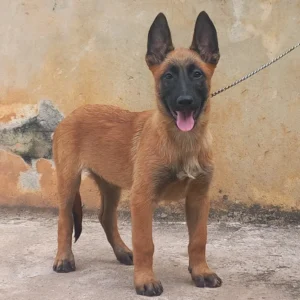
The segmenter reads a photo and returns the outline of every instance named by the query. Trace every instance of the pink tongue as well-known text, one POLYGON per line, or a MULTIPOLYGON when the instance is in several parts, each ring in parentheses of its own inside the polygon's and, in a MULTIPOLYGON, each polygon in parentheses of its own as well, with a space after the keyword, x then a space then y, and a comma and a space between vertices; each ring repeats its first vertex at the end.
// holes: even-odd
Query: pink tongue
POLYGON ((189 131, 193 129, 195 121, 194 120, 193 116, 193 112, 181 112, 177 111, 177 124, 178 128, 182 131, 189 131))

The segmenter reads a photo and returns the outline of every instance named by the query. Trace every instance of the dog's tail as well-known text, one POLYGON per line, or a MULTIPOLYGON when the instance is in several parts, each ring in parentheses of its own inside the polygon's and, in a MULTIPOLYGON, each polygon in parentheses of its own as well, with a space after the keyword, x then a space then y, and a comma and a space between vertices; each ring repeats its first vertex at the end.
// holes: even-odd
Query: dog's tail
POLYGON ((79 192, 77 192, 75 198, 72 211, 73 216, 74 228, 74 234, 75 242, 77 241, 81 234, 82 230, 82 215, 83 217, 82 206, 81 197, 79 192))

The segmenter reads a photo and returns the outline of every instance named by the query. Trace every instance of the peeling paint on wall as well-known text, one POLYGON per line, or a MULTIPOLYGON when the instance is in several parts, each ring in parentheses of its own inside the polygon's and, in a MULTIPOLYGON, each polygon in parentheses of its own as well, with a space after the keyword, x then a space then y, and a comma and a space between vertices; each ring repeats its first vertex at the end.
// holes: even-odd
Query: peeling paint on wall
POLYGON ((32 164, 31 168, 26 171, 22 172, 20 172, 19 179, 19 187, 24 191, 39 191, 41 187, 40 184, 40 182, 41 174, 37 171, 36 166, 36 160, 32 160, 32 164))
POLYGON ((38 113, 36 116, 20 120, 16 119, 0 126, 0 147, 3 149, 8 150, 20 156, 28 163, 30 163, 32 159, 45 158, 51 158, 52 154, 52 134, 58 124, 63 118, 63 114, 57 110, 49 100, 42 100, 39 104, 38 113))
POLYGON ((240 42, 249 38, 250 34, 249 33, 246 29, 242 21, 241 20, 244 14, 245 9, 244 0, 232 0, 233 12, 234 18, 235 16, 235 21, 231 28, 229 32, 229 36, 230 36, 232 42, 240 42))

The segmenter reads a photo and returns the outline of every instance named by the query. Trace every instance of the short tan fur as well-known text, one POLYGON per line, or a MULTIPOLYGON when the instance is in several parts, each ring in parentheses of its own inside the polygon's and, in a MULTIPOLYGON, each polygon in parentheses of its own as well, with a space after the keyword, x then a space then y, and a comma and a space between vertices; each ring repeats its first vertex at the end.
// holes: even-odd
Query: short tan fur
POLYGON ((152 212, 159 200, 175 201, 186 198, 186 216, 189 235, 188 253, 189 257, 189 270, 197 287, 217 287, 221 285, 221 279, 207 266, 205 253, 207 237, 207 222, 210 204, 208 192, 213 173, 212 140, 208 127, 210 106, 209 95, 212 77, 219 58, 216 32, 214 26, 206 13, 201 11, 196 22, 193 41, 190 49, 174 49, 166 17, 161 12, 155 19, 149 31, 146 61, 154 77, 156 93, 156 109, 142 112, 132 112, 108 105, 86 105, 77 109, 63 120, 56 129, 53 142, 54 159, 57 171, 59 206, 58 237, 58 249, 53 268, 58 272, 69 272, 75 270, 75 263, 72 251, 72 234, 74 225, 76 240, 80 236, 82 225, 82 208, 79 190, 82 170, 88 170, 98 186, 101 194, 101 205, 99 220, 118 260, 127 265, 134 263, 134 283, 137 294, 149 296, 159 295, 164 291, 161 282, 155 278, 153 267, 152 212), (117 207, 122 189, 131 189, 132 238, 133 252, 126 246, 119 235, 117 223, 117 207), (176 86, 182 85, 175 100, 169 95, 176 92, 174 88, 168 90, 168 86, 183 73, 176 86), (196 108, 193 112, 193 120, 186 104, 186 99, 191 99, 187 106, 193 102, 196 108), (188 131, 181 131, 180 127, 191 123, 194 127, 188 131), (191 64, 196 71, 191 71, 192 77, 186 75, 191 64), (173 75, 168 71, 171 67, 176 71, 173 75), (182 124, 178 119, 180 115, 183 119, 182 124), (195 88, 194 94, 189 92, 195 88), (178 95, 184 100, 180 102, 178 95), (199 97, 199 105, 195 102, 199 97))

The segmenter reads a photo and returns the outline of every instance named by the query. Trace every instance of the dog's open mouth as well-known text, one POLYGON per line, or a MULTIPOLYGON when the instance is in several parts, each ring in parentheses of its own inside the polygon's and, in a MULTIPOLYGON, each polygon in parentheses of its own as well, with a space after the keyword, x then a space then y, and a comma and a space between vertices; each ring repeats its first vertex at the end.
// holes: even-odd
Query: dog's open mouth
POLYGON ((193 129, 195 125, 195 121, 197 113, 198 110, 186 110, 184 111, 171 111, 174 118, 175 118, 177 127, 182 131, 186 132, 191 130, 193 129))

